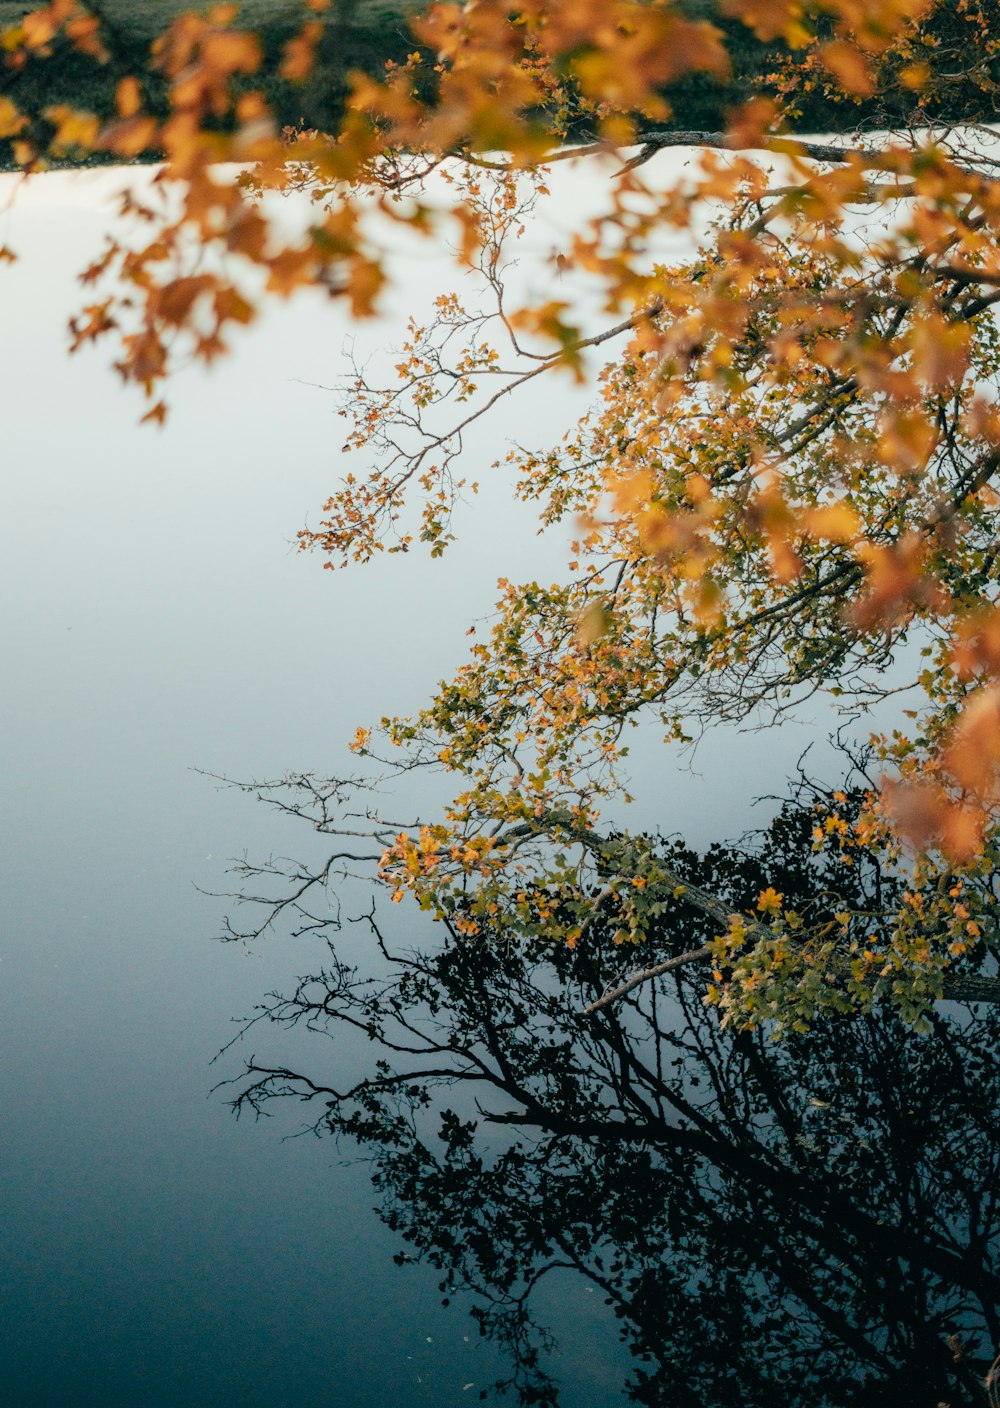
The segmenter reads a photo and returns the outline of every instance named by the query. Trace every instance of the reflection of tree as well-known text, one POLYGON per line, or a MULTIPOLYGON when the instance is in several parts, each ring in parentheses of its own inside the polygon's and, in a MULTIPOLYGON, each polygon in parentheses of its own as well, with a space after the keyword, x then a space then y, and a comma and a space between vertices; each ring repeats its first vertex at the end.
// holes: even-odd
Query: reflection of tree
MULTIPOLYGON (((352 1027, 373 1039, 379 1056, 370 1074, 351 1089, 337 1090, 319 1076, 250 1064, 236 1106, 257 1109, 289 1093, 321 1106, 315 1127, 355 1139, 371 1153, 385 1218, 417 1257, 441 1269, 443 1290, 472 1289, 482 1329, 514 1353, 513 1385, 521 1403, 556 1403, 532 1309, 533 1289, 554 1268, 574 1268, 604 1292, 638 1361, 624 1396, 646 1405, 969 1405, 988 1402, 984 1384, 1000 1333, 1000 1280, 993 1263, 1000 1226, 1000 1152, 996 1131, 1000 1075, 1000 1010, 934 1016, 931 1036, 917 1036, 888 1012, 835 1020, 778 1044, 763 1031, 725 1032, 685 969, 591 1016, 581 1010, 622 969, 622 952, 596 930, 580 948, 522 949, 456 936, 441 954, 395 954, 389 977, 365 981, 332 954, 328 965, 261 1010, 258 1018, 331 1032, 352 1027)), ((806 819, 789 810, 773 831, 765 859, 718 849, 702 860, 675 848, 672 863, 739 896, 779 869, 788 895, 816 903, 816 875, 805 856, 806 819)), ((680 911, 651 947, 660 958, 692 944, 692 920, 680 911)))

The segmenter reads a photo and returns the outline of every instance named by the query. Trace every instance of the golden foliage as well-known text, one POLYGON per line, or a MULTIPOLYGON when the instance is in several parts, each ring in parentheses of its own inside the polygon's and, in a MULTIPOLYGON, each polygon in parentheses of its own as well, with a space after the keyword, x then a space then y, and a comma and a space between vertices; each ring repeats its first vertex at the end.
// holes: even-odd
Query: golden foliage
MULTIPOLYGON (((999 350, 992 310, 1000 298, 1000 176, 985 137, 920 125, 921 104, 933 82, 934 0, 726 0, 726 14, 804 54, 798 73, 854 102, 891 77, 912 97, 915 129, 859 145, 804 142, 782 126, 795 101, 790 79, 740 108, 726 133, 686 134, 693 159, 666 181, 653 158, 671 141, 668 85, 686 74, 728 72, 722 31, 660 0, 481 0, 433 4, 412 23, 422 49, 378 80, 356 74, 339 131, 279 133, 256 79, 262 48, 229 4, 179 16, 155 42, 150 62, 169 83, 169 114, 147 113, 139 74, 121 77, 113 122, 62 104, 35 115, 0 97, 0 130, 27 171, 76 151, 162 159, 155 186, 173 198, 124 204, 141 238, 112 244, 82 278, 102 290, 72 323, 73 347, 114 338, 119 373, 148 396, 147 421, 163 423, 166 380, 180 355, 211 362, 266 297, 320 285, 362 319, 376 310, 388 277, 384 252, 372 246, 364 213, 373 209, 420 232, 455 223, 461 264, 478 274, 493 311, 481 313, 446 294, 430 326, 410 325, 393 386, 355 382, 347 447, 371 454, 369 472, 347 475, 302 543, 345 563, 423 543, 436 555, 449 543, 463 430, 537 376, 592 377, 594 348, 615 344, 593 411, 559 447, 511 452, 521 497, 538 505, 544 522, 575 521, 578 538, 567 583, 501 584, 496 627, 418 716, 382 722, 384 743, 461 776, 464 787, 441 820, 388 838, 380 868, 396 899, 406 890, 467 933, 502 911, 525 930, 579 941, 588 921, 599 798, 619 787, 627 724, 651 712, 674 739, 716 718, 747 719, 817 689, 862 701, 888 689, 884 671, 908 636, 933 660, 916 679, 927 701, 913 736, 881 741, 889 781, 852 822, 818 823, 819 845, 898 858, 909 841, 926 875, 983 867, 995 847, 1000 767, 1000 641, 995 476, 1000 463, 999 350), (601 291, 607 326, 588 335, 568 291, 517 309, 505 303, 505 257, 558 161, 615 155, 603 207, 554 257, 552 279, 579 270, 601 291), (266 190, 309 192, 316 218, 299 238, 281 237, 259 199, 266 190), (697 249, 684 264, 665 265, 650 254, 681 231, 697 249), (424 195, 432 173, 456 196, 448 215, 424 195), (567 123, 583 115, 594 140, 569 152, 567 123)), ((718 940, 747 1012, 773 970, 813 991, 842 936, 802 937, 772 888, 718 940)), ((84 3, 56 0, 0 35, 8 72, 44 57, 62 37, 100 62, 114 47, 84 3)), ((852 1000, 863 1001, 900 969, 957 960, 978 936, 952 927, 949 951, 933 948, 911 910, 898 919, 896 949, 851 948, 852 1000)), ((652 859, 639 845, 606 890, 624 942, 641 940, 655 889, 652 859)), ((310 16, 284 51, 283 76, 306 80, 323 28, 310 16)), ((979 74, 995 56, 980 6, 964 7, 979 74)), ((372 755, 372 734, 359 729, 354 748, 372 755)))

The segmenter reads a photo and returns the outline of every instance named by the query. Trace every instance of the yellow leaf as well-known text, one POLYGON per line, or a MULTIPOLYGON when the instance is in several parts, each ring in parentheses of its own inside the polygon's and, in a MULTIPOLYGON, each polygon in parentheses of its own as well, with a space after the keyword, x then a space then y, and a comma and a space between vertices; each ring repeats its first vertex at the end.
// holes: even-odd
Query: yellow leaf
POLYGON ((27 123, 27 118, 21 114, 14 104, 7 98, 0 95, 0 139, 14 136, 22 130, 27 123))
POLYGON ((850 505, 843 501, 809 510, 805 515, 804 524, 806 532, 814 538, 830 541, 846 543, 852 541, 858 534, 861 526, 857 515, 850 505))
POLYGON ((608 632, 612 618, 610 613, 602 601, 594 600, 586 607, 578 618, 577 627, 577 636, 583 648, 588 648, 608 632))

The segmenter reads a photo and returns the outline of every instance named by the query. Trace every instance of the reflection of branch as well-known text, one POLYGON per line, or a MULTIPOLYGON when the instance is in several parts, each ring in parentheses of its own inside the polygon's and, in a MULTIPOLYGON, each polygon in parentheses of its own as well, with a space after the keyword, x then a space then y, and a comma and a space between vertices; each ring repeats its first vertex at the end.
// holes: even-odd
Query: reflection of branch
MULTIPOLYGON (((408 1248, 396 1261, 425 1261, 443 1273, 442 1292, 472 1292, 482 1330, 506 1348, 529 1378, 519 1403, 555 1403, 534 1392, 542 1348, 533 1293, 550 1271, 571 1264, 614 1304, 628 1346, 650 1362, 641 1402, 661 1403, 678 1377, 677 1344, 685 1344, 684 1374, 699 1402, 729 1401, 717 1386, 724 1375, 761 1369, 745 1401, 774 1401, 774 1385, 801 1363, 805 1395, 827 1381, 850 1383, 831 1403, 868 1402, 886 1385, 885 1401, 979 1403, 997 1384, 990 1368, 999 1284, 989 1258, 996 1227, 996 1132, 988 1117, 997 1102, 996 1021, 944 1018, 931 1042, 911 1034, 890 1012, 874 1013, 774 1045, 764 1033, 725 1033, 686 981, 662 1026, 654 1002, 629 1004, 628 1022, 582 1020, 571 994, 615 964, 617 950, 605 934, 588 954, 457 942, 431 957, 390 954, 390 978, 345 984, 336 970, 324 990, 296 995, 293 1012, 327 1035, 346 1023, 376 1043, 377 1065, 346 1095, 322 1078, 250 1062, 244 1111, 281 1096, 322 1106, 312 1130, 355 1140, 373 1163, 382 1218, 408 1248), (402 1026, 430 1026, 434 1050, 413 1063, 393 1060, 402 1026), (734 1278, 753 1287, 753 1303, 734 1327, 734 1278), (794 1339, 761 1334, 773 1314, 786 1323, 792 1310, 794 1339), (467 1081, 458 1110, 441 1105, 456 1080, 467 1081), (484 1113, 477 1087, 505 1098, 501 1109, 484 1113), (944 1336, 954 1322, 962 1324, 962 1356, 944 1336), (925 1374, 933 1394, 898 1392, 925 1374), (478 1076, 467 1067, 471 1049, 481 1062, 478 1076), (486 1129, 506 1131, 500 1142, 485 1139, 486 1129), (480 1116, 462 1118, 472 1096, 480 1116)), ((283 1024, 288 1008, 278 1004, 266 1015, 283 1024)))

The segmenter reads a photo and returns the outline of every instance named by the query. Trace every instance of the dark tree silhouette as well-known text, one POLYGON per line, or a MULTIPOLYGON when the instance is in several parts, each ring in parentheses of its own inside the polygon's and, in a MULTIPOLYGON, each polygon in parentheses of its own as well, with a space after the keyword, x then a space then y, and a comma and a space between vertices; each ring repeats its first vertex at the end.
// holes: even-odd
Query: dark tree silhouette
MULTIPOLYGON (((391 952, 371 915, 370 922, 392 971, 376 981, 344 965, 331 938, 328 961, 285 996, 272 995, 251 1020, 369 1036, 377 1052, 370 1073, 348 1090, 335 1086, 336 1057, 309 1073, 251 1063, 237 1083, 236 1110, 260 1112, 291 1095, 313 1106, 315 1130, 355 1141, 369 1156, 385 1219, 407 1245, 399 1260, 426 1260, 440 1271, 442 1294, 472 1291, 480 1328, 509 1349, 514 1367, 505 1387, 523 1404, 557 1404, 559 1391, 546 1369, 546 1331, 533 1317, 534 1288, 555 1268, 572 1268, 606 1295, 637 1362, 622 1395, 636 1404, 760 1408, 776 1405, 980 1405, 991 1403, 990 1369, 1000 1337, 1000 1280, 995 1263, 1000 1221, 1000 1010, 953 1006, 933 1012, 931 1034, 919 1035, 887 1010, 836 1019, 777 1044, 765 1030, 727 1031, 703 1001, 697 974, 683 968, 594 1013, 583 1009, 621 973, 624 956, 598 924, 581 947, 499 944, 490 935, 452 935, 439 953, 391 952)), ((891 876, 845 868, 833 891, 827 864, 810 852, 810 807, 800 794, 754 847, 716 847, 703 858, 673 844, 669 861, 691 879, 742 903, 767 878, 803 906, 830 907, 896 883, 891 876)), ((711 921, 678 907, 650 943, 653 960, 690 948, 711 921)))

